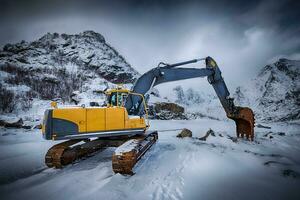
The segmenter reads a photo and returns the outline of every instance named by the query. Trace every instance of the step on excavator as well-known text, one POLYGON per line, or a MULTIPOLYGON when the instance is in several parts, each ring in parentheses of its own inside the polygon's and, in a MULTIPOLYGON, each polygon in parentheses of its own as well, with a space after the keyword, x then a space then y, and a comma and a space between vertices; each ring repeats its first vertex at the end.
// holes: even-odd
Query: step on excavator
POLYGON ((160 63, 157 67, 150 70, 137 79, 131 90, 121 87, 117 87, 106 91, 107 99, 107 105, 103 107, 85 107, 84 105, 76 107, 62 107, 58 108, 56 102, 51 102, 52 108, 45 111, 42 129, 42 133, 45 140, 67 140, 63 142, 55 145, 47 151, 45 158, 45 162, 48 167, 60 168, 71 163, 80 158, 90 155, 99 150, 109 147, 117 147, 112 156, 112 168, 115 173, 128 174, 133 174, 133 169, 135 165, 139 160, 151 147, 158 140, 158 131, 149 131, 148 109, 147 104, 153 87, 163 83, 199 77, 207 77, 208 81, 213 87, 226 113, 227 117, 235 121, 237 137, 245 138, 252 141, 254 137, 254 116, 253 112, 250 108, 235 106, 234 101, 231 97, 217 64, 211 57, 207 57, 173 64, 160 63), (178 66, 199 62, 205 60, 206 68, 179 68, 178 66))

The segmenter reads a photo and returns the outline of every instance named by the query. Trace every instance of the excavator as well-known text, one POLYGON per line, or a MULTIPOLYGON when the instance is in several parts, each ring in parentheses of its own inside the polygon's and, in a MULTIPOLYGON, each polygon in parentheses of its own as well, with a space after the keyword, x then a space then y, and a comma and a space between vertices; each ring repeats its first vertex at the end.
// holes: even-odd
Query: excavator
POLYGON ((45 162, 48 167, 60 168, 71 163, 80 158, 90 155, 99 150, 109 147, 117 147, 112 156, 112 168, 115 173, 126 174, 133 174, 133 169, 136 164, 141 158, 155 143, 158 138, 158 131, 149 130, 148 109, 147 103, 149 99, 153 87, 163 83, 199 77, 207 77, 208 82, 212 85, 226 113, 227 117, 235 121, 237 137, 245 138, 252 141, 254 137, 254 116, 253 112, 250 108, 235 106, 222 76, 219 68, 215 60, 209 57, 172 64, 167 64, 162 62, 156 67, 145 73, 137 79, 131 90, 121 87, 117 87, 106 91, 107 101, 107 106, 89 107, 82 106, 64 107, 58 108, 56 101, 51 103, 52 108, 45 110, 42 128, 42 133, 45 140, 67 140, 51 147, 45 155, 45 162), (198 62, 205 61, 206 68, 179 68, 179 66, 198 62))

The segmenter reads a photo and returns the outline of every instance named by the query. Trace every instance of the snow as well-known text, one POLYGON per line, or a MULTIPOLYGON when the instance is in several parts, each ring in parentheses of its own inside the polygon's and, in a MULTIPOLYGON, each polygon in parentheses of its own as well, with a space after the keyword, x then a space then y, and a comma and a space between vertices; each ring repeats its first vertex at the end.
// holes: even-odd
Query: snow
POLYGON ((1 179, 0 192, 3 199, 110 199, 258 199, 300 199, 299 187, 300 183, 300 149, 299 145, 300 139, 300 124, 274 123, 263 124, 272 127, 271 129, 262 129, 256 128, 256 140, 251 142, 240 139, 235 143, 228 136, 235 136, 235 128, 233 122, 203 119, 195 120, 173 120, 165 121, 151 120, 151 130, 158 130, 159 134, 159 140, 141 160, 135 168, 135 176, 124 176, 112 173, 111 164, 111 156, 116 148, 109 148, 90 157, 75 163, 62 169, 48 169, 44 164, 44 156, 48 148, 57 142, 43 140, 39 130, 8 129, 1 128, 0 144, 0 169, 1 179), (179 131, 159 131, 171 128, 176 129, 188 128, 193 131, 193 138, 187 138, 181 139, 175 137, 179 131), (216 132, 216 137, 209 136, 206 142, 195 139, 204 135, 210 127, 216 132), (284 170, 293 170, 296 177, 283 175, 284 170), (281 136, 278 132, 284 132, 286 136, 281 136))
POLYGON ((129 152, 135 149, 139 142, 139 140, 135 139, 131 139, 133 140, 130 140, 126 142, 115 150, 115 154, 118 155, 122 155, 124 153, 129 152))
POLYGON ((11 75, 9 73, 2 71, 0 71, 0 80, 2 81, 4 79, 9 77, 11 75))

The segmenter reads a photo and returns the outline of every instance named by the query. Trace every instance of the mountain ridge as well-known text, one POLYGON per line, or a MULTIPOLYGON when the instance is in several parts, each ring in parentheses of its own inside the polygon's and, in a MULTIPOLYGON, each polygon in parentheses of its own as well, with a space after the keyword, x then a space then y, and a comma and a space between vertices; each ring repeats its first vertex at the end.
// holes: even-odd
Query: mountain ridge
POLYGON ((36 40, 31 42, 22 41, 18 43, 5 45, 0 52, 0 97, 2 100, 0 104, 0 113, 18 115, 22 112, 25 116, 27 111, 43 113, 43 109, 47 106, 52 99, 62 103, 89 104, 91 101, 100 104, 105 100, 104 89, 115 84, 123 83, 131 85, 137 78, 140 74, 111 46, 107 43, 104 37, 99 33, 92 31, 85 31, 78 34, 68 34, 48 33, 36 40), (41 107, 37 111, 32 111, 32 107, 41 107))

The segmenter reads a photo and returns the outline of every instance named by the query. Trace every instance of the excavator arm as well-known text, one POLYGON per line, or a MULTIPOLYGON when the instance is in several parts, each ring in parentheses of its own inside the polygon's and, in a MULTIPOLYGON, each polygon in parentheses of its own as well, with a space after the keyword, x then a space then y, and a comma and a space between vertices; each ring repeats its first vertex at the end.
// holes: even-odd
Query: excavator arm
MULTIPOLYGON (((158 67, 152 69, 141 76, 136 82, 133 87, 132 91, 136 93, 142 94, 147 102, 149 99, 152 88, 157 85, 168 82, 181 80, 199 77, 207 77, 208 81, 213 87, 226 113, 227 117, 235 121, 236 125, 236 131, 238 137, 245 137, 252 140, 254 137, 254 116, 253 112, 250 108, 246 107, 240 107, 234 105, 234 99, 230 97, 230 94, 225 83, 220 70, 216 62, 211 58, 211 57, 207 57, 202 59, 196 59, 184 62, 174 64, 170 64, 160 63, 158 67), (197 62, 205 60, 206 66, 205 68, 176 68, 179 66, 197 62)), ((138 115, 142 116, 145 110, 142 98, 138 96, 129 95, 126 101, 125 106, 129 114, 134 115, 138 115)))

